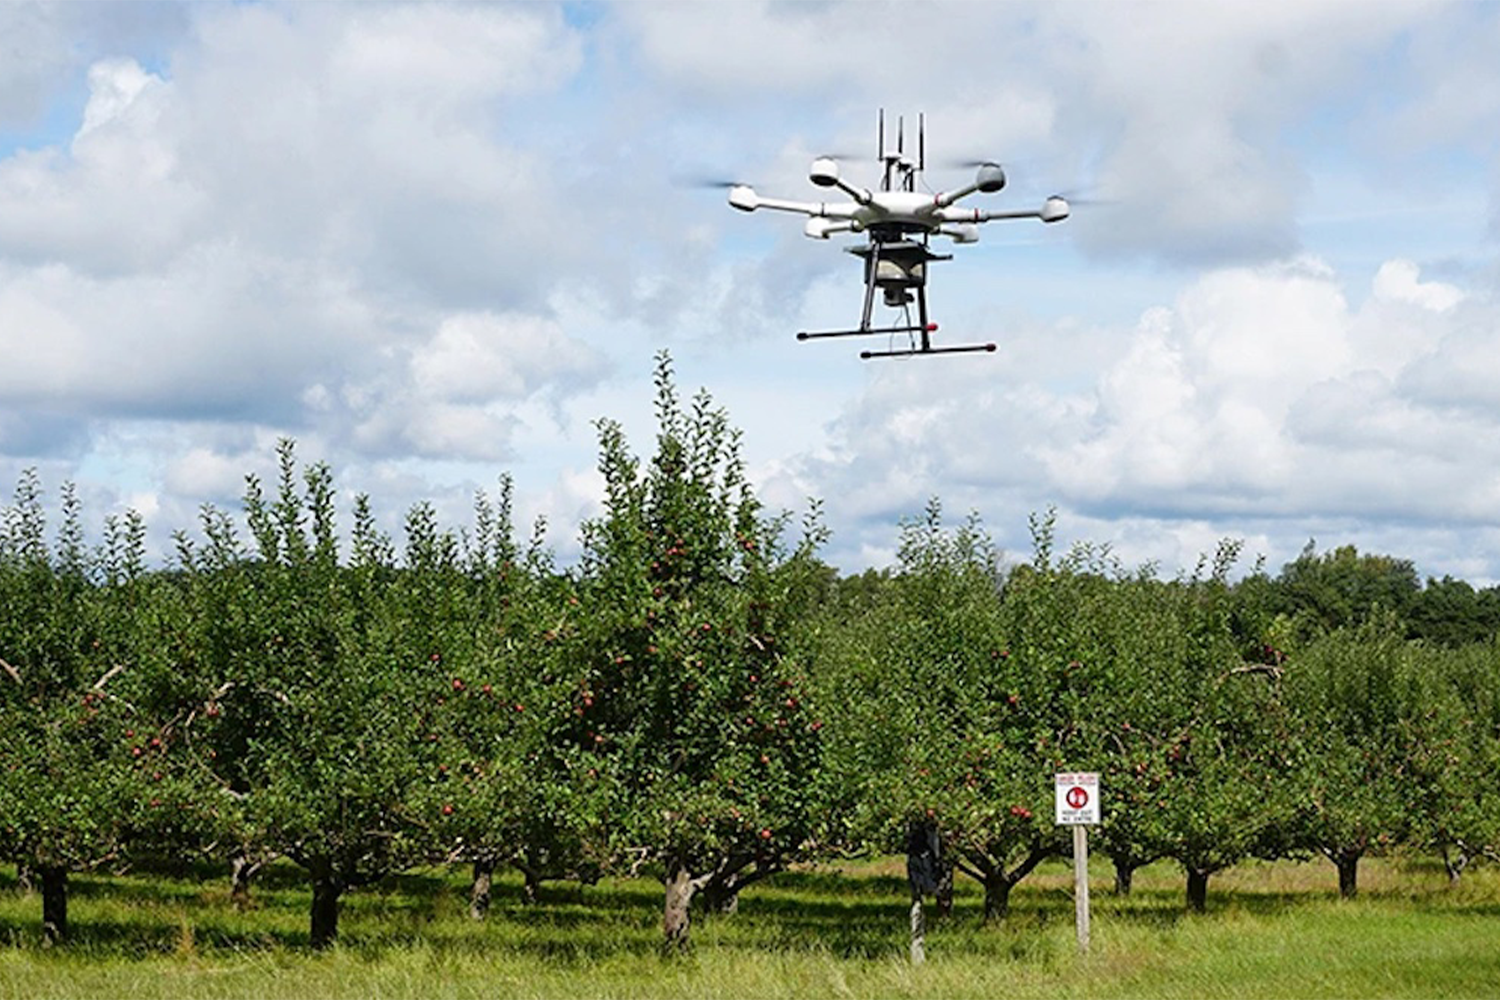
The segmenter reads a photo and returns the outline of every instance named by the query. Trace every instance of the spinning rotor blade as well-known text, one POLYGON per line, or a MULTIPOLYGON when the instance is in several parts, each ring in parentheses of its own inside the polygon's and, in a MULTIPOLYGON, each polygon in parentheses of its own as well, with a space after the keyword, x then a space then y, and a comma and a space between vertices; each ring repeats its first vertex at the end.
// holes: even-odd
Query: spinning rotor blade
POLYGON ((1093 207, 1108 206, 1118 204, 1118 199, 1106 197, 1101 197, 1090 188, 1072 189, 1056 192, 1051 196, 1063 199, 1073 206, 1093 207))
POLYGON ((730 179, 719 176, 697 175, 679 175, 673 178, 673 186, 709 190, 726 190, 737 186, 749 184, 749 182, 736 179, 730 179))

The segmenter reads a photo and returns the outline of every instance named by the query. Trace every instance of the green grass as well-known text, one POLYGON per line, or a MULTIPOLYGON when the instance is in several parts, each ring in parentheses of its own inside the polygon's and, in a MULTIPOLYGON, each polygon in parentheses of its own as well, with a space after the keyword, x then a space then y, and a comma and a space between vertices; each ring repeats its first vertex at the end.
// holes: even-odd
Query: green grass
POLYGON ((953 916, 930 922, 927 964, 915 969, 906 960, 906 899, 900 862, 886 861, 791 873, 747 892, 735 917, 695 920, 693 955, 674 961, 658 956, 660 888, 650 882, 607 882, 595 887, 548 886, 539 906, 523 906, 517 881, 502 881, 489 922, 468 921, 462 875, 438 870, 405 876, 346 898, 339 947, 321 955, 305 951, 308 891, 293 868, 273 868, 256 887, 256 908, 241 915, 228 906, 227 880, 214 872, 188 878, 146 875, 76 877, 70 913, 74 936, 68 947, 42 948, 38 897, 19 894, 11 868, 0 869, 0 997, 455 997, 1492 997, 1500 993, 1500 872, 1475 871, 1452 889, 1436 866, 1366 861, 1359 900, 1337 900, 1332 866, 1319 863, 1242 866, 1211 881, 1208 915, 1184 914, 1180 873, 1167 863, 1138 873, 1135 893, 1126 900, 1112 896, 1106 867, 1094 870, 1093 950, 1080 958, 1074 942, 1070 868, 1062 861, 1045 866, 1018 888, 1005 926, 984 927, 977 888, 962 884, 953 916))

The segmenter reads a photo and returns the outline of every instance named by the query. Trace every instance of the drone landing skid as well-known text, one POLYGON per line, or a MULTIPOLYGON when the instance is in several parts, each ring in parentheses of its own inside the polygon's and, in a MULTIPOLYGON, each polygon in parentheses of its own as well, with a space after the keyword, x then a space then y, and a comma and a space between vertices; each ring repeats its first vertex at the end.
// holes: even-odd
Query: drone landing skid
POLYGON ((861 360, 947 354, 983 352, 994 352, 998 347, 993 343, 941 347, 929 347, 882 351, 861 351, 860 356, 861 360))
POLYGON ((855 336, 864 336, 888 334, 919 333, 927 333, 932 328, 921 326, 909 325, 877 328, 864 328, 830 331, 808 332, 799 332, 796 336, 799 341, 814 339, 855 336))
POLYGON ((798 332, 796 336, 799 341, 816 339, 879 335, 922 334, 920 344, 908 348, 879 351, 862 351, 859 356, 864 360, 929 355, 983 352, 994 352, 997 348, 994 343, 933 347, 927 335, 935 328, 930 324, 924 327, 915 325, 811 332, 807 331, 798 332))

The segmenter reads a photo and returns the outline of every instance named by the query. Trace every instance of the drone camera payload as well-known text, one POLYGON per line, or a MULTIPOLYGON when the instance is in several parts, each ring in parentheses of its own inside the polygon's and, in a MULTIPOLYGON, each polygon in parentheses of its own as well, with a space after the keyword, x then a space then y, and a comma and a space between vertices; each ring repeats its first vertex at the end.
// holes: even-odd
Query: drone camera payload
POLYGON ((904 149, 904 121, 899 119, 895 150, 886 148, 883 109, 879 116, 878 159, 883 170, 878 190, 856 187, 841 176, 838 160, 830 156, 818 156, 811 165, 808 178, 817 187, 838 189, 852 200, 841 202, 807 202, 762 197, 748 184, 731 185, 728 200, 735 209, 748 212, 763 208, 806 215, 805 236, 824 240, 837 233, 866 234, 866 242, 845 249, 864 260, 865 295, 860 325, 856 329, 797 333, 798 340, 870 335, 907 336, 906 345, 883 351, 861 351, 862 359, 995 351, 994 343, 952 346, 933 346, 930 336, 938 327, 928 319, 926 296, 928 263, 952 259, 929 248, 932 236, 943 236, 960 245, 977 242, 981 223, 1000 220, 1033 219, 1055 224, 1071 214, 1067 200, 1058 194, 1046 199, 1039 209, 996 211, 958 207, 957 203, 971 194, 997 194, 1008 182, 1003 166, 991 160, 978 163, 973 181, 951 192, 930 193, 917 190, 925 165, 925 120, 919 115, 917 159, 908 158, 904 149), (879 290, 886 307, 901 311, 901 321, 892 326, 871 326, 875 291, 879 290))

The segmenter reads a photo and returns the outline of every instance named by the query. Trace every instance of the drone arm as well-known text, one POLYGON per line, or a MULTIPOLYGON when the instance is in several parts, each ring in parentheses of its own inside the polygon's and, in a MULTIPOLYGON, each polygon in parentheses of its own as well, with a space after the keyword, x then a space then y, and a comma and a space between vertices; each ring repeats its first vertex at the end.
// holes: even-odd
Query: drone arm
POLYGON ((769 198, 760 198, 758 207, 807 215, 813 217, 835 219, 849 219, 854 217, 859 205, 847 203, 815 203, 769 198))
POLYGON ((853 219, 860 205, 848 203, 815 203, 763 197, 747 185, 738 185, 730 190, 729 204, 738 209, 749 212, 762 208, 806 215, 812 217, 836 219, 853 219))
POLYGON ((1039 209, 1008 211, 989 211, 974 209, 939 208, 933 214, 936 219, 945 223, 979 223, 994 221, 1036 218, 1046 223, 1054 223, 1067 218, 1070 213, 1070 208, 1066 200, 1058 195, 1047 199, 1039 209))
POLYGON ((1003 189, 1006 183, 1006 178, 1003 170, 998 164, 986 162, 980 165, 974 181, 959 188, 952 192, 941 193, 934 197, 934 204, 940 212, 969 195, 977 192, 994 193, 1003 189))
POLYGON ((804 233, 807 237, 827 240, 833 233, 856 232, 863 228, 854 220, 836 220, 814 217, 809 218, 804 228, 804 233))
POLYGON ((1037 210, 991 211, 982 210, 956 209, 952 210, 941 210, 934 215, 945 223, 982 223, 992 221, 1039 218, 1041 213, 1037 210))
POLYGON ((944 192, 935 196, 933 202, 940 212, 962 199, 980 190, 980 186, 976 182, 966 185, 951 192, 944 192))
POLYGON ((870 205, 873 200, 873 195, 869 190, 855 187, 839 178, 835 180, 835 186, 850 196, 861 207, 870 205))

